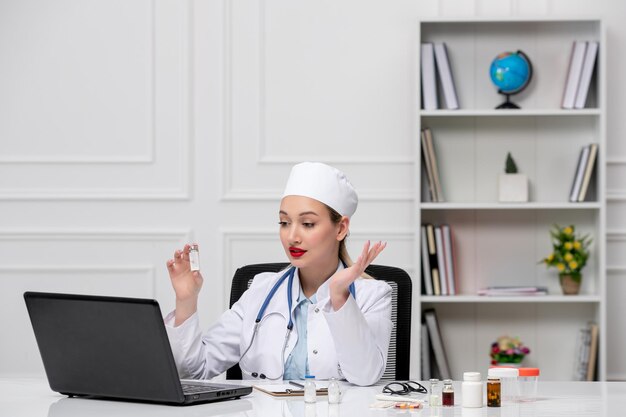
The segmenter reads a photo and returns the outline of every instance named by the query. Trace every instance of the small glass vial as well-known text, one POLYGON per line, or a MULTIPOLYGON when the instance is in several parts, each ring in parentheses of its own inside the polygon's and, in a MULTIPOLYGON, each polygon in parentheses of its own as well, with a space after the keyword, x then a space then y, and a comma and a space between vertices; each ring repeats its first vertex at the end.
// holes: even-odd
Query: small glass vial
POLYGON ((430 384, 430 391, 429 404, 431 407, 436 406, 441 406, 441 394, 442 396, 440 381, 435 378, 429 380, 430 384))
POLYGON ((190 267, 191 271, 199 271, 200 269, 199 254, 198 244, 193 244, 190 249, 189 252, 190 267))
POLYGON ((487 407, 501 407, 501 382, 499 377, 489 377, 487 381, 487 407))
POLYGON ((305 375, 304 392, 304 399, 305 403, 316 403, 316 393, 315 376, 309 375, 305 375))
POLYGON ((331 404, 338 404, 340 401, 340 387, 338 382, 335 378, 331 378, 331 379, 328 386, 328 403, 331 404))
POLYGON ((442 399, 442 405, 445 407, 450 407, 454 406, 454 389, 452 384, 452 380, 448 379, 443 380, 442 399))

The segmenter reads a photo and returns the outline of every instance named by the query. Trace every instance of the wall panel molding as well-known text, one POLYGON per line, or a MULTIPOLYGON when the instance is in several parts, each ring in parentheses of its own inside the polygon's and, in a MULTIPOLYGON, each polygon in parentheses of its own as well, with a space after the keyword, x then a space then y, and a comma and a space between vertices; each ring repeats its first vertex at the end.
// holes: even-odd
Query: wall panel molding
POLYGON ((154 201, 187 200, 191 198, 191 185, 192 159, 190 154, 192 146, 191 111, 193 105, 191 92, 193 88, 192 81, 191 50, 193 32, 189 2, 159 2, 148 0, 146 10, 150 23, 148 66, 149 103, 146 133, 149 148, 144 154, 132 155, 97 155, 89 156, 71 155, 66 152, 48 156, 0 155, 0 166, 8 176, 23 176, 22 171, 28 169, 31 174, 28 178, 53 178, 58 169, 60 179, 52 186, 39 187, 35 186, 0 187, 0 200, 22 201, 35 200, 39 201, 108 200, 154 201), (149 178, 156 178, 151 186, 136 185, 125 187, 126 181, 117 179, 108 181, 109 176, 105 173, 110 169, 117 169, 120 178, 142 179, 141 183, 147 183, 149 178), (79 169, 81 177, 89 178, 94 187, 76 186, 85 181, 77 181, 74 186, 65 172, 70 169, 79 169), (163 186, 155 174, 168 179, 175 178, 176 184, 163 186), (178 137, 175 148, 178 155, 171 152, 172 136, 178 137), (167 38, 170 42, 164 43, 162 38, 167 38))

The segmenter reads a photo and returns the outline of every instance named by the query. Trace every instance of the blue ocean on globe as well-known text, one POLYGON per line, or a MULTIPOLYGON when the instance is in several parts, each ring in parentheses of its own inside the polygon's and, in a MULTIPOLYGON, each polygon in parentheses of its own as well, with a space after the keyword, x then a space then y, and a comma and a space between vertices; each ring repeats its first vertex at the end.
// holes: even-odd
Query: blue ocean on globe
POLYGON ((529 81, 531 72, 530 65, 528 61, 523 54, 516 52, 503 52, 496 57, 492 62, 490 68, 490 76, 492 81, 501 92, 507 94, 513 94, 518 92, 526 86, 529 81))

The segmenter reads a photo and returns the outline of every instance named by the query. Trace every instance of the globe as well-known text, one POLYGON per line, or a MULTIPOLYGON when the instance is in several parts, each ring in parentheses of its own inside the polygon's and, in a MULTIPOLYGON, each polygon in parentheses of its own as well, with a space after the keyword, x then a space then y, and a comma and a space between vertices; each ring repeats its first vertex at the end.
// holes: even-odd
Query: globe
POLYGON ((501 53, 492 61, 489 72, 491 80, 498 89, 498 93, 502 94, 506 96, 506 101, 497 107, 497 109, 508 108, 515 108, 519 109, 521 107, 509 101, 509 96, 520 92, 527 87, 532 77, 532 66, 530 61, 526 54, 519 50, 516 52, 505 52, 501 53))

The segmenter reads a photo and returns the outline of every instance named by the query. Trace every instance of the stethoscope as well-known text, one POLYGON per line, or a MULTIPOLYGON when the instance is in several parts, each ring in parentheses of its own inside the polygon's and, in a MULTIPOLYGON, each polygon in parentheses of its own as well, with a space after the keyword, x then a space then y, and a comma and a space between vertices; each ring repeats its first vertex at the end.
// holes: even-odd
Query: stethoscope
MULTIPOLYGON (((259 310, 256 318, 252 336, 249 344, 240 358, 240 362, 250 349, 254 341, 260 325, 266 318, 274 314, 281 314, 276 312, 264 316, 265 311, 270 302, 277 291, 284 281, 288 279, 287 284, 287 300, 288 304, 289 318, 281 355, 281 374, 277 377, 270 377, 263 373, 242 371, 255 378, 274 380, 282 379, 284 372, 284 356, 290 334, 293 328, 292 305, 292 290, 294 277, 296 268, 292 265, 273 286, 267 295, 259 310)), ((353 281, 349 287, 349 291, 355 299, 356 297, 355 286, 353 281)), ((346 267, 344 262, 344 268, 346 267)))

